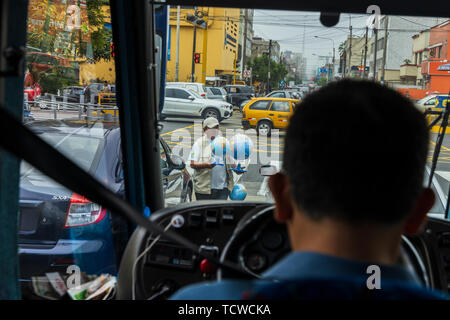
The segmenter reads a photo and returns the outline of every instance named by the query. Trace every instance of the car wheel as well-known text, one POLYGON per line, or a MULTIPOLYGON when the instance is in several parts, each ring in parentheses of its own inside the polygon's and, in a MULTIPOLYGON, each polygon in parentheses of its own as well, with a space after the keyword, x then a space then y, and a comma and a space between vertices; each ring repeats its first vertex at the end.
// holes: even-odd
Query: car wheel
POLYGON ((209 117, 212 117, 216 118, 219 122, 221 120, 220 115, 220 113, 216 110, 211 108, 207 108, 203 113, 203 118, 205 119, 209 117))
POLYGON ((38 104, 39 107, 42 111, 42 109, 46 109, 48 108, 47 104, 43 101, 40 101, 38 104))
POLYGON ((270 137, 271 135, 272 126, 270 122, 268 121, 266 121, 262 120, 264 121, 260 121, 257 126, 257 135, 265 136, 270 137))

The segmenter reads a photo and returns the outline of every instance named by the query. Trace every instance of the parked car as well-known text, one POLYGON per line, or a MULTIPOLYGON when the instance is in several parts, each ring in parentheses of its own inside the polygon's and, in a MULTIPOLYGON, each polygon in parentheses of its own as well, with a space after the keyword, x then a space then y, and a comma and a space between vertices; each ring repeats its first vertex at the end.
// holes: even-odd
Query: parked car
MULTIPOLYGON (((278 91, 273 91, 266 95, 265 97, 282 98, 293 99, 302 100, 302 93, 295 90, 276 90, 278 91)), ((243 100, 240 104, 238 109, 242 112, 243 107, 248 103, 251 99, 247 100, 243 100)), ((254 99, 256 98, 251 98, 254 99)))
POLYGON ((56 94, 46 93, 42 95, 36 99, 36 105, 43 109, 48 109, 52 107, 52 105, 50 102, 54 101, 55 102, 59 102, 76 103, 76 104, 80 103, 81 97, 84 93, 84 88, 80 86, 69 86, 57 91, 61 94, 56 94))
POLYGON ((175 87, 182 88, 194 91, 199 94, 202 98, 208 98, 207 95, 207 90, 205 84, 201 83, 189 82, 167 82, 165 87, 175 87))
MULTIPOLYGON (((69 265, 76 264, 87 274, 108 273, 114 274, 128 236, 127 222, 108 210, 65 188, 26 163, 22 161, 20 176, 19 250, 21 278, 26 279, 32 276, 43 275, 47 272, 61 272, 65 274, 69 265), (126 239, 120 242, 123 247, 113 245, 119 243, 118 239, 126 239)), ((28 128, 94 176, 121 197, 124 193, 124 184, 120 138, 120 129, 118 123, 96 121, 92 123, 69 120, 46 120, 27 123, 28 128)), ((163 189, 167 206, 192 200, 193 183, 182 158, 172 154, 170 149, 164 141, 160 139, 163 189)))
POLYGON ((207 98, 210 99, 215 99, 225 101, 227 101, 227 93, 225 89, 221 87, 206 87, 207 91, 207 98))
POLYGON ((420 110, 424 112, 428 109, 432 108, 439 107, 439 102, 441 102, 441 100, 445 100, 448 96, 448 94, 432 94, 415 102, 416 107, 420 109, 420 110), (436 99, 438 99, 438 103, 436 105, 436 99))
POLYGON ((244 129, 255 128, 258 135, 271 136, 272 129, 286 129, 289 123, 289 120, 293 113, 295 105, 301 100, 293 99, 265 97, 261 98, 256 98, 249 101, 244 107, 242 111, 242 124, 244 129))
POLYGON ((277 91, 273 91, 266 95, 266 97, 273 97, 293 99, 300 99, 302 98, 302 94, 298 91, 294 90, 275 90, 277 91))
POLYGON ((250 100, 253 97, 255 97, 255 94, 254 87, 242 85, 228 85, 224 86, 224 88, 227 92, 227 101, 233 105, 234 106, 239 107, 242 101, 246 100, 250 100))
POLYGON ((205 119, 208 117, 214 117, 221 121, 232 116, 233 112, 232 104, 222 101, 202 98, 197 92, 177 87, 166 87, 165 93, 164 106, 160 116, 160 120, 163 120, 167 117, 177 117, 190 118, 199 117, 205 119))

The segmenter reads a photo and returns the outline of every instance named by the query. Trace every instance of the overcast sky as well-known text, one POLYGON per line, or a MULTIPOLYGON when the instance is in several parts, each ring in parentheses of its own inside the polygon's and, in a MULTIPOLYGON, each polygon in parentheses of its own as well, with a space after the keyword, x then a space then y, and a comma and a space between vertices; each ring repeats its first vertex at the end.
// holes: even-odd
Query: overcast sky
POLYGON ((365 36, 365 30, 366 22, 370 15, 368 14, 341 14, 339 22, 336 26, 329 28, 323 26, 319 20, 320 14, 313 12, 300 12, 265 10, 255 10, 254 19, 254 35, 268 40, 270 39, 278 41, 282 51, 290 50, 294 52, 303 52, 303 39, 304 41, 304 49, 307 60, 307 75, 310 76, 318 67, 326 62, 325 58, 319 58, 318 56, 333 56, 333 41, 335 48, 335 61, 338 62, 339 56, 338 47, 350 34, 349 26, 351 21, 354 36, 365 36), (315 38, 315 36, 328 38, 330 39, 315 38))

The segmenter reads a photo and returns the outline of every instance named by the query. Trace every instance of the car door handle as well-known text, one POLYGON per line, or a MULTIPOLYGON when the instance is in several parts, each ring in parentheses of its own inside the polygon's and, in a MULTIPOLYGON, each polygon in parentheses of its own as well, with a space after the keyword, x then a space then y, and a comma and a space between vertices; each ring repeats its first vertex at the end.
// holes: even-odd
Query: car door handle
POLYGON ((269 114, 269 116, 274 116, 274 114, 269 114))

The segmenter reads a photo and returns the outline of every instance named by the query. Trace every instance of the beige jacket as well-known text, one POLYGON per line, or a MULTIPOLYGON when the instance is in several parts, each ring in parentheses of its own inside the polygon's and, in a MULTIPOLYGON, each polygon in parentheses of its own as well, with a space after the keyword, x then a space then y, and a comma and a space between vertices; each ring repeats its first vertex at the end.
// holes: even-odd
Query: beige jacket
MULTIPOLYGON (((193 178, 194 184, 194 192, 202 194, 211 194, 211 169, 207 168, 202 169, 194 169, 194 174, 193 178)), ((201 149, 199 159, 198 161, 202 163, 210 163, 212 150, 211 149, 211 141, 204 134, 201 139, 201 149)), ((234 184, 234 180, 232 170, 231 171, 232 165, 227 163, 232 163, 232 160, 227 158, 226 162, 227 182, 227 187, 230 192, 233 190, 234 184)))

